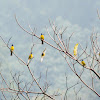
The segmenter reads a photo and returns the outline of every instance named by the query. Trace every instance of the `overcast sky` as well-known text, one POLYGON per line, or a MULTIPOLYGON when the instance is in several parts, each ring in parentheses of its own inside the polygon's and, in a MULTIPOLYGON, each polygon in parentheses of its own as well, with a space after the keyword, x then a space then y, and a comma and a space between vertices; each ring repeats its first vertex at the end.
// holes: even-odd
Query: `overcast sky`
MULTIPOLYGON (((26 62, 32 45, 32 37, 26 33, 21 29, 20 29, 15 20, 14 15, 16 14, 17 17, 19 21, 23 27, 30 31, 28 25, 30 24, 32 28, 37 28, 37 29, 36 33, 39 37, 41 33, 44 33, 46 38, 44 39, 52 43, 45 30, 45 26, 47 26, 51 34, 52 34, 50 27, 48 18, 55 22, 58 27, 62 26, 68 26, 67 33, 66 31, 65 38, 68 38, 72 32, 76 32, 71 41, 70 51, 71 49, 73 53, 73 47, 76 43, 80 42, 85 48, 86 42, 90 41, 89 40, 89 37, 92 32, 94 26, 96 31, 96 32, 100 31, 98 23, 97 9, 100 9, 100 0, 0 0, 0 36, 2 36, 6 42, 8 41, 11 36, 12 38, 9 44, 10 47, 13 42, 15 49, 15 53, 20 57, 26 62)), ((33 70, 35 75, 37 78, 41 71, 44 79, 46 70, 48 67, 48 79, 52 85, 49 91, 52 92, 50 91, 56 90, 60 88, 60 93, 65 92, 65 82, 66 84, 65 78, 65 74, 66 72, 69 77, 69 86, 73 83, 77 82, 77 78, 71 71, 68 67, 62 56, 57 51, 50 47, 45 44, 44 46, 40 45, 35 46, 33 49, 34 58, 31 64, 30 65, 32 72, 33 70), (46 56, 42 64, 40 63, 40 59, 41 53, 44 49, 46 47, 47 49, 46 56)), ((26 75, 27 72, 28 74, 27 68, 23 65, 20 64, 15 56, 10 57, 10 51, 6 48, 1 46, 4 45, 0 39, 0 61, 2 65, 1 68, 5 76, 11 71, 14 73, 17 72, 24 72, 23 78, 27 80, 28 78, 29 80, 30 75, 26 75)), ((80 92, 79 96, 82 97, 82 100, 99 100, 99 98, 92 92, 89 89, 85 88, 80 92)), ((71 93, 73 93, 73 88, 69 94, 69 99, 72 99, 71 93)), ((34 38, 35 43, 38 40, 34 38)), ((88 78, 85 74, 84 77, 87 77, 87 81, 89 79, 88 78)), ((10 76, 9 79, 11 79, 10 76)))

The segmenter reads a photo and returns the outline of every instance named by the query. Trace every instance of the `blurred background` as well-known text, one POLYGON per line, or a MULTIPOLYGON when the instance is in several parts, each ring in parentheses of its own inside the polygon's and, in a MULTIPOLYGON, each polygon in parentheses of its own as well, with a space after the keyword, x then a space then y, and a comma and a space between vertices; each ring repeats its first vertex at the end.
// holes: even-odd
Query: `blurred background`
MULTIPOLYGON (((41 77, 41 86, 44 84, 45 80, 46 71, 48 70, 48 81, 51 85, 49 89, 48 90, 49 93, 53 93, 53 92, 58 90, 59 88, 59 93, 63 93, 62 98, 66 90, 66 74, 68 77, 68 85, 71 86, 76 83, 78 79, 75 75, 70 69, 64 59, 60 54, 60 53, 53 48, 45 44, 41 46, 41 41, 34 37, 33 36, 33 41, 31 36, 23 31, 17 24, 14 16, 15 14, 19 22, 26 30, 30 31, 29 26, 30 25, 32 29, 36 28, 36 33, 39 37, 42 32, 44 34, 45 38, 46 41, 54 45, 55 45, 48 35, 46 30, 45 27, 48 27, 50 34, 54 34, 50 27, 49 20, 54 21, 55 23, 59 28, 63 26, 64 27, 68 27, 64 35, 65 40, 67 38, 74 32, 74 36, 71 38, 70 47, 70 52, 73 53, 73 49, 75 44, 80 43, 84 49, 87 43, 89 48, 90 36, 92 33, 94 29, 96 33, 100 31, 99 25, 100 26, 98 17, 97 13, 97 9, 99 9, 100 11, 100 1, 98 0, 74 0, 76 1, 70 0, 1 0, 0 3, 0 36, 2 36, 5 41, 8 42, 9 38, 11 38, 9 45, 10 46, 13 44, 15 48, 15 53, 22 59, 26 62, 27 62, 33 42, 38 44, 34 46, 32 51, 34 56, 34 58, 30 64, 30 67, 33 72, 34 70, 34 75, 37 79, 38 78, 41 72, 42 79, 41 77), (42 63, 40 61, 42 51, 46 48, 47 48, 46 55, 42 63)), ((31 80, 30 75, 27 69, 27 67, 22 64, 20 64, 18 60, 14 55, 11 58, 9 48, 5 47, 1 39, 0 40, 0 65, 1 63, 0 69, 5 78, 9 81, 13 80, 12 79, 10 72, 15 73, 22 73, 21 79, 25 82, 31 80)), ((81 100, 99 100, 99 97, 87 88, 85 87, 79 92, 79 97, 81 97, 81 100)), ((75 90, 71 89, 68 94, 68 100, 72 100, 75 95, 74 91, 75 90)), ((89 84, 90 77, 87 74, 83 74, 84 80, 89 84)), ((81 85, 85 85, 81 84, 75 88, 78 90, 81 85)), ((97 87, 100 87, 100 84, 98 83, 97 87)), ((100 89, 96 90, 100 93, 100 89)), ((9 100, 10 100, 10 95, 8 95, 9 100)), ((59 100, 61 100, 61 98, 56 98, 59 100)), ((79 69, 80 71, 80 67, 78 64, 79 69)), ((85 72, 88 73, 87 69, 85 72)), ((1 96, 0 97, 2 98, 2 94, 0 94, 1 96)), ((32 98, 34 99, 34 95, 32 98)), ((80 46, 79 49, 80 51, 80 46)))

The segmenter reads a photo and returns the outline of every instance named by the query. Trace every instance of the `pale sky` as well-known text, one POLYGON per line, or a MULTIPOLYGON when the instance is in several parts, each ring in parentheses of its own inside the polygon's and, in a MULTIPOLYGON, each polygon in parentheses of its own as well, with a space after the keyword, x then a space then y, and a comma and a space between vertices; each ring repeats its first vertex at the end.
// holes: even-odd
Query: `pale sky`
MULTIPOLYGON (((65 35, 65 38, 68 38, 72 32, 76 32, 71 41, 70 51, 71 49, 73 53, 73 46, 78 42, 80 42, 85 48, 86 42, 88 42, 94 26, 96 31, 96 32, 100 31, 99 26, 99 22, 97 14, 97 9, 99 9, 100 11, 100 0, 0 0, 0 36, 2 36, 6 42, 8 41, 11 36, 12 38, 9 45, 10 47, 13 42, 15 49, 15 53, 20 57, 26 62, 32 45, 32 40, 31 36, 24 32, 17 24, 15 20, 14 15, 16 14, 17 17, 21 25, 25 28, 30 31, 28 27, 29 23, 32 28, 37 28, 37 29, 36 33, 39 37, 41 33, 44 33, 46 38, 44 39, 47 41, 51 43, 53 43, 48 36, 45 30, 45 26, 47 26, 51 34, 52 34, 50 27, 48 18, 55 22, 58 27, 62 26, 68 26, 68 28, 65 35)), ((67 74, 69 78, 68 82, 69 86, 76 82, 77 82, 77 78, 71 71, 67 65, 67 64, 63 58, 60 54, 60 53, 45 44, 44 46, 40 45, 36 45, 33 49, 34 58, 35 57, 30 65, 32 71, 34 71, 34 74, 37 78, 41 71, 43 79, 45 78, 46 69, 48 68, 48 80, 52 85, 50 89, 48 90, 50 93, 60 88, 60 93, 65 92, 66 81, 65 80, 65 73, 67 74), (41 65, 40 59, 41 53, 46 46, 47 50, 46 55, 43 62, 41 65)), ((28 71, 26 67, 26 66, 20 64, 16 57, 14 56, 10 57, 10 51, 6 48, 1 46, 4 45, 0 39, 0 59, 2 72, 4 73, 4 76, 8 75, 8 74, 11 70, 13 73, 18 72, 24 72, 22 77, 25 81, 30 78, 30 75, 27 75, 28 71)), ((78 96, 83 98, 80 100, 99 100, 99 98, 92 92, 88 89, 84 87, 78 96)), ((73 98, 70 95, 73 94, 74 96, 73 90, 73 89, 69 92, 69 100, 73 98)), ((82 76, 87 78, 85 80, 89 80, 86 74, 82 76)), ((34 41, 36 42, 37 40, 34 36, 34 41)), ((9 73, 9 80, 11 80, 11 77, 9 73)), ((99 92, 100 94, 100 90, 98 90, 99 92)), ((38 42, 40 42, 39 39, 38 42)), ((40 84, 43 85, 43 83, 40 84)))

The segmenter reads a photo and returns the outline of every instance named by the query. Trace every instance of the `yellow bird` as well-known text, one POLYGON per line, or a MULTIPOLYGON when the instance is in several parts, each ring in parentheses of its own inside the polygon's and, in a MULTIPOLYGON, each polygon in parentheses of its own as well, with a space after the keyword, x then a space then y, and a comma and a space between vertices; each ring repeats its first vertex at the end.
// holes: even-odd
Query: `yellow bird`
POLYGON ((100 57, 100 53, 99 51, 99 55, 100 57))
POLYGON ((41 32, 40 40, 41 39, 43 45, 44 36, 41 32))
POLYGON ((14 48, 13 43, 10 49, 11 55, 11 57, 14 50, 14 48))
POLYGON ((28 64, 30 60, 30 59, 34 58, 33 57, 32 51, 28 58, 28 64))
POLYGON ((74 48, 73 52, 76 57, 77 55, 78 43, 77 43, 74 48))
POLYGON ((84 61, 82 60, 81 62, 82 66, 85 66, 86 65, 84 61))
POLYGON ((46 47, 45 50, 42 52, 41 57, 41 62, 42 62, 46 52, 46 47))

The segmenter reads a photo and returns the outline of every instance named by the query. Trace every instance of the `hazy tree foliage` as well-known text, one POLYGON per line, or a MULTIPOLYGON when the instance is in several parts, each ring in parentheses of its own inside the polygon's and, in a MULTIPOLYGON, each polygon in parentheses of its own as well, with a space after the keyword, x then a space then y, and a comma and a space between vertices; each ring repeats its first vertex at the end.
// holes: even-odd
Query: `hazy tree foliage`
MULTIPOLYGON (((27 58, 27 62, 26 62, 20 58, 20 56, 14 51, 12 51, 13 55, 13 56, 17 58, 16 61, 18 61, 22 66, 26 66, 28 71, 28 72, 25 74, 30 76, 30 79, 28 80, 23 79, 23 72, 20 72, 20 68, 18 73, 10 71, 10 76, 5 76, 4 72, 1 69, 0 74, 0 85, 1 99, 4 100, 14 100, 39 100, 69 100, 69 93, 72 88, 74 95, 70 95, 73 96, 73 100, 83 100, 81 95, 80 97, 79 95, 80 91, 84 88, 87 87, 88 89, 86 90, 91 91, 93 91, 91 93, 97 95, 95 96, 100 97, 100 91, 98 83, 99 85, 100 83, 100 33, 95 33, 95 31, 93 31, 90 37, 90 42, 91 43, 87 43, 85 49, 82 44, 78 43, 76 44, 76 48, 74 45, 72 52, 70 48, 71 46, 70 42, 72 41, 71 38, 73 37, 74 33, 75 32, 71 33, 69 37, 65 38, 64 35, 66 33, 67 27, 57 27, 57 26, 53 21, 49 20, 49 22, 52 32, 49 32, 49 31, 48 27, 44 28, 46 29, 46 32, 50 38, 52 42, 51 43, 46 40, 44 34, 44 39, 42 39, 40 38, 41 34, 38 36, 36 32, 36 28, 32 29, 30 25, 29 26, 28 28, 30 29, 29 31, 22 26, 15 14, 15 19, 17 24, 21 29, 32 37, 33 45, 32 46, 30 49, 30 53, 28 54, 32 54, 31 53, 35 47, 35 45, 43 45, 41 46, 47 45, 55 49, 55 51, 59 51, 58 55, 60 55, 65 59, 63 59, 66 64, 66 68, 65 70, 69 67, 75 77, 77 77, 76 83, 70 86, 68 82, 69 78, 66 73, 65 75, 66 87, 66 91, 64 91, 64 93, 59 92, 61 87, 55 91, 49 92, 50 87, 52 87, 51 83, 53 83, 53 81, 49 82, 48 79, 49 75, 48 73, 48 69, 46 69, 45 76, 45 78, 41 76, 41 73, 36 76, 34 74, 39 72, 34 72, 32 71, 30 66, 32 66, 31 63, 34 59, 34 52, 33 54, 32 52, 33 56, 32 55, 27 58), (40 43, 34 43, 34 39, 33 38, 37 38, 40 43), (86 77, 84 77, 84 76, 85 73, 88 76, 86 77), (9 80, 9 77, 11 77, 11 80, 9 80), (84 61, 84 64, 81 62, 84 61), (41 42, 42 40, 43 44, 41 42), (88 44, 89 44, 89 48, 88 45, 88 44), (87 77, 88 77, 88 81, 87 78, 87 77)), ((0 37, 4 44, 2 44, 10 50, 11 46, 9 44, 12 38, 11 38, 7 41, 4 40, 4 37, 0 36, 0 37)), ((44 48, 41 53, 42 62, 47 52, 46 51, 47 48, 44 48)), ((97 9, 98 18, 100 19, 99 12, 97 9)), ((0 64, 1 68, 2 66, 2 61, 0 64)), ((86 40, 81 40, 84 41, 86 40)))

